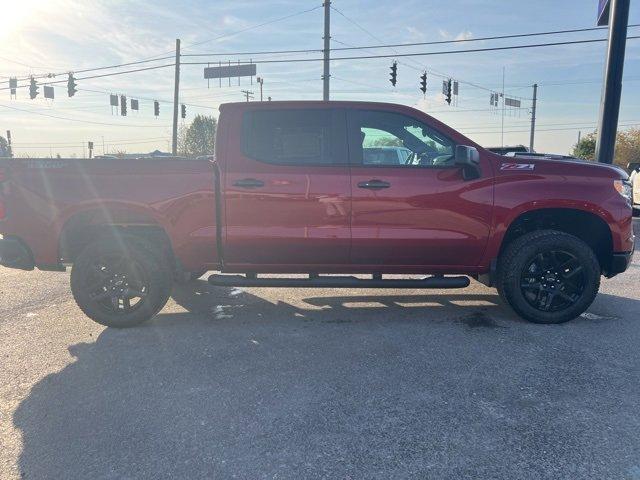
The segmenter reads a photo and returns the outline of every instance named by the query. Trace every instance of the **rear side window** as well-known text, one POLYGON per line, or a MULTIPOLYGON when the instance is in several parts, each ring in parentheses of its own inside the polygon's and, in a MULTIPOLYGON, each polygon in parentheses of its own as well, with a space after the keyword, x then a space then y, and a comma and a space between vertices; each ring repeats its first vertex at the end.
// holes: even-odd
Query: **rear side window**
POLYGON ((332 118, 332 111, 315 109, 299 109, 295 110, 272 110, 245 112, 243 119, 243 148, 245 155, 253 159, 268 163, 284 165, 329 165, 341 162, 336 156, 335 147, 336 141, 333 137, 332 118))

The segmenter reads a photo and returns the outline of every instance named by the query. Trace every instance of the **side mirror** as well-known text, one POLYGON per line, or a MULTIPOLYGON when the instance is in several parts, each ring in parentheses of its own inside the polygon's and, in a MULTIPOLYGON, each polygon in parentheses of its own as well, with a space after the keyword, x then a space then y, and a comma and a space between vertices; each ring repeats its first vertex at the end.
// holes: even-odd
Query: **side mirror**
POLYGON ((480 160, 480 156, 478 151, 476 148, 462 145, 457 145, 455 152, 455 165, 463 168, 463 178, 466 180, 473 180, 481 177, 480 160))

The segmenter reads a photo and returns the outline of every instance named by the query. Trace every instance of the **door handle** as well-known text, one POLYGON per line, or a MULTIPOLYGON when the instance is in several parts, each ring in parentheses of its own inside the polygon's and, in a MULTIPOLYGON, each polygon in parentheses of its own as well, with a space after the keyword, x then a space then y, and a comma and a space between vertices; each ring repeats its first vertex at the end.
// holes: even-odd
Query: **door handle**
POLYGON ((264 186, 264 182, 260 180, 249 178, 248 179, 244 179, 236 181, 233 185, 234 186, 242 188, 259 188, 264 186))
POLYGON ((358 183, 358 187, 363 189, 378 190, 392 187, 390 183, 379 180, 373 179, 368 181, 358 183))

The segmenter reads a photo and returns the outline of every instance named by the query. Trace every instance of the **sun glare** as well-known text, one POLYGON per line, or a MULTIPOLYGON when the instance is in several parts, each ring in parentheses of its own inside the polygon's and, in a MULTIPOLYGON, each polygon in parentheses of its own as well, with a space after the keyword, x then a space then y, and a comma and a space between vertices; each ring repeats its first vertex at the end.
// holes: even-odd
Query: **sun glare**
POLYGON ((36 20, 41 13, 38 8, 43 4, 48 3, 47 0, 0 0, 0 9, 2 21, 0 29, 0 39, 6 39, 20 30, 29 21, 36 20))

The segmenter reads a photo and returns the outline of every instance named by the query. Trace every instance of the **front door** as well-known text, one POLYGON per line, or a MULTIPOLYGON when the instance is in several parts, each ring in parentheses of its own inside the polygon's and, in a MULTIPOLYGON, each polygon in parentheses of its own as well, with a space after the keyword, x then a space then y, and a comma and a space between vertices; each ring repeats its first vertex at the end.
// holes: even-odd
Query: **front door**
POLYGON ((243 270, 292 271, 294 265, 302 271, 311 271, 325 265, 343 265, 349 261, 350 234, 350 187, 346 140, 346 119, 343 111, 325 108, 293 109, 270 108, 263 105, 252 111, 246 111, 238 122, 242 124, 241 140, 227 152, 224 180, 226 215, 225 261, 230 270, 236 266, 243 270))
POLYGON ((482 178, 468 181, 464 179, 462 169, 454 165, 455 142, 430 126, 427 115, 422 118, 394 111, 373 111, 357 110, 349 113, 349 129, 351 158, 352 218, 352 263, 362 265, 458 267, 478 265, 482 256, 488 239, 491 219, 493 188, 492 171, 486 159, 482 159, 482 178), (397 155, 390 154, 395 150, 397 155))

